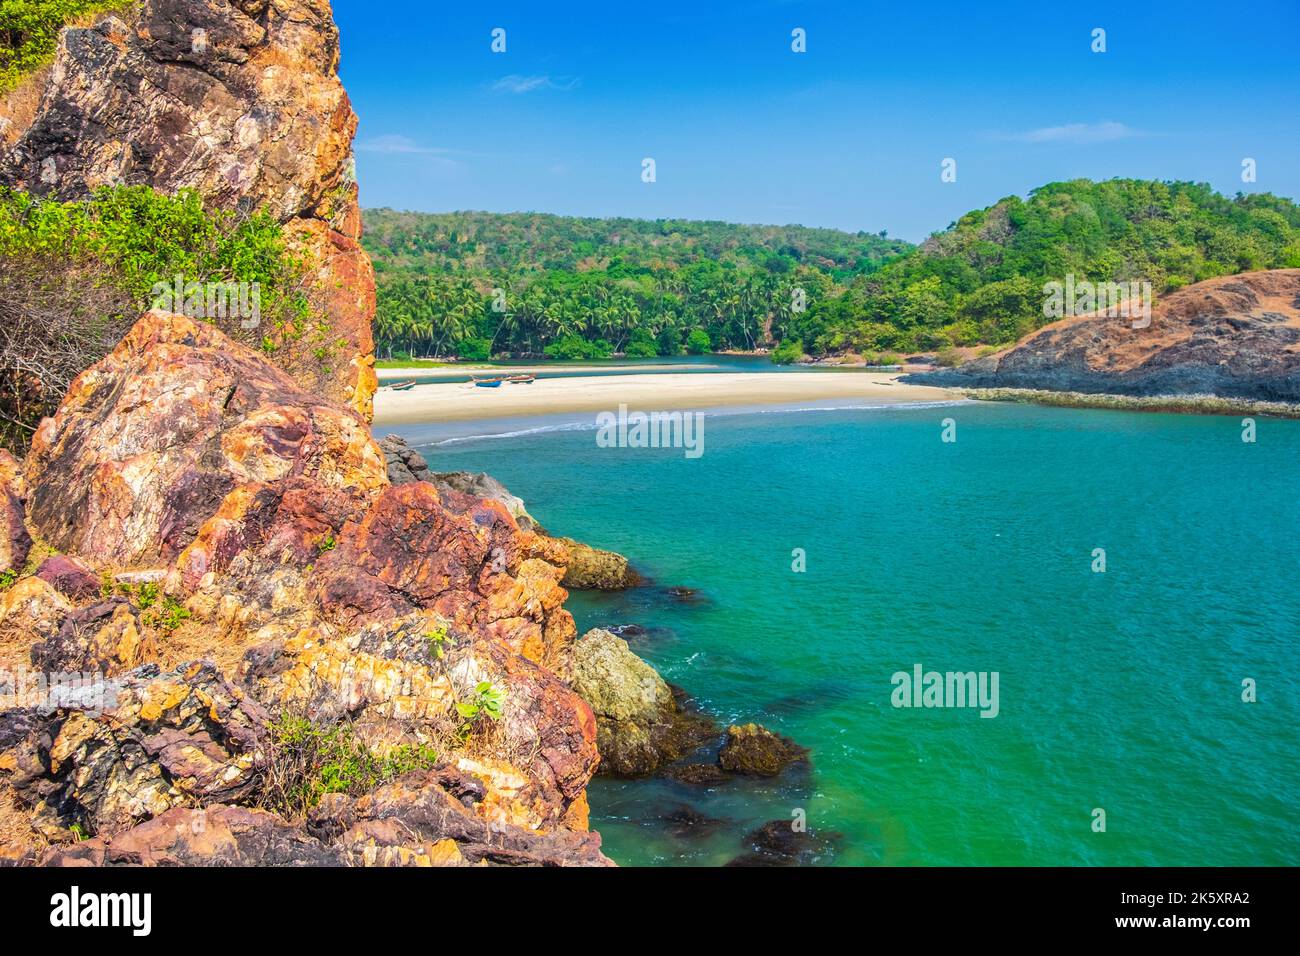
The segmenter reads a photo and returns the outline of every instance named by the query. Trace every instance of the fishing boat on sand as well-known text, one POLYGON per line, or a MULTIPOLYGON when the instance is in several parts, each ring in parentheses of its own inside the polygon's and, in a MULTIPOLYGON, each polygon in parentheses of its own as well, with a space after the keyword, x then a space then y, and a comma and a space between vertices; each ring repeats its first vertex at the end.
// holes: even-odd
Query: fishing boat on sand
POLYGON ((507 377, 505 380, 513 384, 530 384, 536 380, 536 376, 531 374, 521 374, 507 377))
POLYGON ((394 383, 389 386, 390 390, 399 391, 411 390, 417 383, 415 379, 410 380, 394 383))
POLYGON ((503 377, 484 379, 472 378, 473 384, 478 387, 487 387, 492 388, 499 387, 506 379, 503 377))

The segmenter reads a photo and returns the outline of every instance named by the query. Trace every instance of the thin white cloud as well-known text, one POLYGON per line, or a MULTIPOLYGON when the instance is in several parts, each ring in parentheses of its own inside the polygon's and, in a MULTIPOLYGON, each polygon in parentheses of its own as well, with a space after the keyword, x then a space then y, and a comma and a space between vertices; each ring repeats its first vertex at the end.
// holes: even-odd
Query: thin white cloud
POLYGON ((493 91, 515 94, 524 94, 538 90, 548 89, 565 91, 574 89, 578 84, 578 80, 574 78, 565 80, 552 78, 548 75, 527 75, 512 74, 503 77, 495 82, 491 87, 493 91))
POLYGON ((356 143, 355 148, 360 151, 387 154, 447 155, 451 150, 441 147, 423 146, 406 136, 395 134, 387 134, 356 143))
POLYGON ((1139 131, 1115 121, 1105 121, 1094 123, 1073 123, 1050 127, 1046 127, 1015 133, 1002 135, 997 138, 1028 143, 1061 143, 1078 145, 1114 141, 1142 135, 1139 131))

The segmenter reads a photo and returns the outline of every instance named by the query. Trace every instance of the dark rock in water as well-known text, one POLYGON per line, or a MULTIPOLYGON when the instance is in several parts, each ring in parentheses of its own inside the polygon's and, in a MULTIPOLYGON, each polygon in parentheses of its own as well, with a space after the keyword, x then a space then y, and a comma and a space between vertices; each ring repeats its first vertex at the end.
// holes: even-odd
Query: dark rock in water
POLYGON ((591 705, 596 717, 597 747, 601 757, 599 772, 627 776, 645 776, 718 736, 719 729, 710 718, 685 705, 689 699, 680 691, 675 692, 651 666, 630 651, 626 641, 606 631, 594 629, 579 639, 574 648, 572 689, 591 705))
POLYGON ((682 603, 689 604, 698 604, 705 603, 707 599, 698 589, 682 586, 671 586, 664 589, 664 593, 670 597, 682 603))
POLYGON ((716 764, 708 763, 689 763, 668 767, 662 771, 662 776, 681 783, 699 786, 711 786, 727 782, 731 778, 728 773, 716 764))
POLYGON ((645 637, 649 632, 644 626, 633 623, 628 624, 610 625, 604 629, 624 639, 633 638, 645 637))
POLYGON ((837 845, 842 839, 842 835, 836 832, 825 833, 795 830, 792 820, 773 820, 746 835, 745 841, 750 849, 725 864, 729 866, 791 866, 826 865, 832 861, 837 845))
POLYGON ((725 825, 727 821, 709 816, 686 804, 680 804, 661 813, 658 818, 665 826, 665 830, 671 835, 679 838, 700 837, 710 834, 725 825))
POLYGON ((788 738, 770 731, 758 724, 751 723, 743 725, 733 725, 727 729, 727 737, 719 754, 718 761, 723 770, 740 774, 769 777, 776 776, 793 763, 806 759, 809 751, 788 738))
POLYGON ((63 555, 53 555, 42 562, 36 572, 37 576, 74 601, 87 600, 100 594, 102 581, 80 561, 63 555))
POLYGON ((510 493, 499 481, 486 473, 456 472, 429 473, 425 479, 442 491, 451 491, 467 494, 475 498, 481 498, 499 502, 516 522, 520 529, 545 534, 541 526, 527 511, 523 500, 510 493))

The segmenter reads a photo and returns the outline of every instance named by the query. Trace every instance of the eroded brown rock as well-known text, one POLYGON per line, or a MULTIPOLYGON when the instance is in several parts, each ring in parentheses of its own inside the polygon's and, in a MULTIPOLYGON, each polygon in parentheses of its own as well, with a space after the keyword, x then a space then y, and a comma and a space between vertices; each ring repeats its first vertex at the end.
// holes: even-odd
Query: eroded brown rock
POLYGON ((32 543, 24 523, 23 482, 20 463, 6 450, 0 448, 0 573, 20 569, 26 560, 32 543))
POLYGON ((256 809, 218 804, 200 809, 177 807, 111 838, 99 837, 66 847, 49 849, 40 857, 40 866, 330 866, 344 865, 344 855, 272 813, 256 809))
POLYGON ((338 844, 353 863, 392 865, 451 865, 481 863, 509 865, 574 866, 607 866, 612 864, 600 851, 599 834, 564 829, 540 832, 489 820, 477 811, 474 793, 456 796, 446 788, 447 774, 435 770, 411 772, 357 799, 335 794, 323 801, 310 816, 309 830, 338 844), (453 855, 446 843, 450 840, 456 851, 453 855))
POLYGON ((313 398, 287 376, 210 325, 171 313, 146 312, 112 353, 77 377, 55 416, 41 422, 25 467, 30 521, 53 546, 99 563, 125 565, 176 557, 194 539, 200 527, 239 484, 306 476, 328 490, 370 491, 386 484, 382 458, 360 415, 313 398))
POLYGON ((7 779, 21 805, 30 809, 32 825, 50 839, 65 839, 74 824, 86 835, 113 834, 175 807, 239 800, 253 791, 266 757, 267 712, 208 665, 199 661, 163 675, 149 665, 105 685, 101 711, 59 709, 39 720, 13 749, 13 769, 7 779))

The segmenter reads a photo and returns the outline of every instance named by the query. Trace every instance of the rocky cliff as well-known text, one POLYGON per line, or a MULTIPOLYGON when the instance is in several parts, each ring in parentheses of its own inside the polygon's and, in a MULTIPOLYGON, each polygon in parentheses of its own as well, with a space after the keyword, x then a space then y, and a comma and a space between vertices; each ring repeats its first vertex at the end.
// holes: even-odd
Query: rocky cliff
MULTIPOLYGON (((308 390, 351 405, 369 419, 374 388, 372 323, 375 307, 374 271, 359 244, 361 225, 350 147, 357 121, 337 74, 340 44, 328 0, 145 0, 121 16, 104 16, 90 26, 64 29, 53 65, 0 104, 0 183, 62 199, 81 199, 97 187, 121 183, 147 185, 166 193, 189 187, 219 208, 268 212, 278 220, 307 263, 327 329, 321 337, 331 352, 325 361, 298 361, 285 351, 308 390)), ((299 350, 321 350, 321 341, 302 342, 299 350)))
POLYGON ((1149 327, 1134 328, 1134 318, 1100 315, 1067 318, 1040 329, 1010 349, 952 369, 909 376, 906 380, 934 384, 988 388, 1000 387, 1136 395, 1207 395, 1263 401, 1300 402, 1300 268, 1226 276, 1188 286, 1161 299, 1153 308, 1149 327))
POLYGON ((26 462, 3 468, 10 508, 25 513, 32 555, 0 598, 0 667, 92 673, 93 685, 76 696, 7 701, 0 717, 0 827, 10 855, 56 863, 149 862, 411 864, 480 863, 605 864, 597 835, 588 832, 585 788, 598 762, 593 711, 569 686, 575 631, 560 582, 568 559, 562 545, 521 527, 501 503, 419 481, 390 485, 383 455, 357 410, 316 396, 209 324, 155 311, 144 315, 115 351, 77 378, 56 415, 43 421, 26 462), (303 756, 303 742, 347 740, 347 773, 303 756), (220 842, 161 823, 198 813, 227 837, 220 842), (105 698, 101 708, 86 706, 85 694, 105 698))

